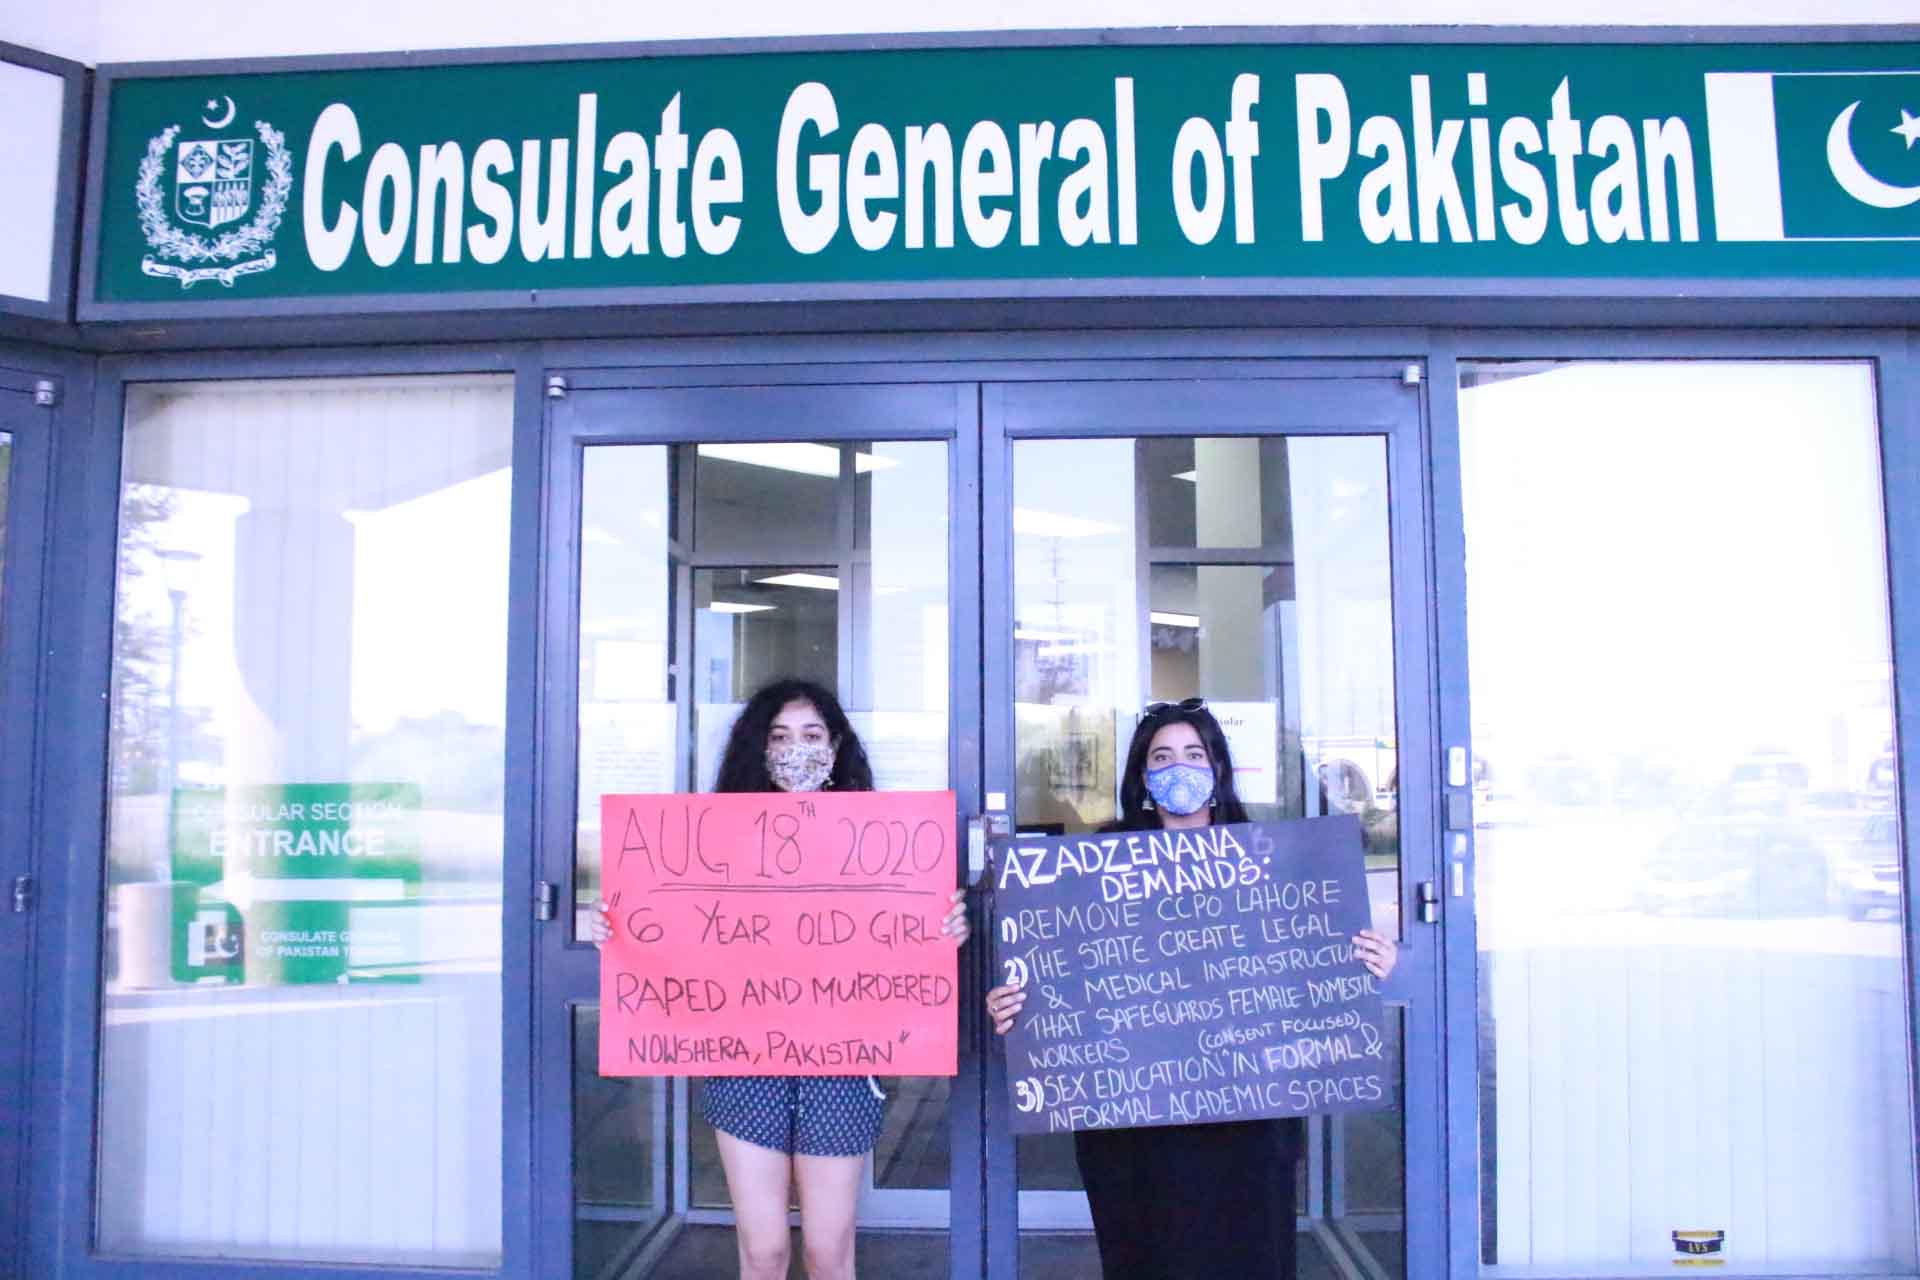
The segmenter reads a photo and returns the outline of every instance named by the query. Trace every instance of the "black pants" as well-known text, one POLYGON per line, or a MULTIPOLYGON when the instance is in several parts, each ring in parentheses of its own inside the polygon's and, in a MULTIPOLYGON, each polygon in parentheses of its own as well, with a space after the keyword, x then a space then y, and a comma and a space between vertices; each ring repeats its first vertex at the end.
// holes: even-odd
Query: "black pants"
POLYGON ((1294 1173, 1300 1141, 1298 1121, 1253 1121, 1236 1123, 1076 1132, 1076 1155, 1092 1213, 1105 1280, 1296 1280, 1294 1173))

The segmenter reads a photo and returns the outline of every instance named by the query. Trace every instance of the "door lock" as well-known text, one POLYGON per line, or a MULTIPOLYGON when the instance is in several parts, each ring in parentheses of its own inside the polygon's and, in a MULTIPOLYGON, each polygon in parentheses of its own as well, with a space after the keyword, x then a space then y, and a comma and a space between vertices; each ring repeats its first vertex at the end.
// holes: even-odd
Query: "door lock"
POLYGON ((1417 915, 1420 922, 1426 924, 1434 924, 1438 921, 1440 901, 1440 895, 1436 884, 1430 880, 1419 882, 1416 895, 1417 915))

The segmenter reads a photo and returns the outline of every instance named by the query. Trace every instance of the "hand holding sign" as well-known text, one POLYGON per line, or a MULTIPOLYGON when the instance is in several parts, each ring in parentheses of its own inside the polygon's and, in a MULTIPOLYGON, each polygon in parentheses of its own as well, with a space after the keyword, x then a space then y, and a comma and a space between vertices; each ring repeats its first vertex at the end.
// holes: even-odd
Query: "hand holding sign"
POLYGON ((952 1075, 956 1067, 956 940, 967 932, 955 891, 954 803, 952 793, 767 793, 603 797, 603 871, 607 892, 602 954, 600 1068, 603 1075, 884 1074, 952 1075))

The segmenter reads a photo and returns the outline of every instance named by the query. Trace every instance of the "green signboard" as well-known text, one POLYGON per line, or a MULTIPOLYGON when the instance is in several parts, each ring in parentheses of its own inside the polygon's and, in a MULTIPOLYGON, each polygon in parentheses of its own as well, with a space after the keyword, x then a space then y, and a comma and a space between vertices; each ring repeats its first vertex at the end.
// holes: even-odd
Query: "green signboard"
POLYGON ((1920 277, 1920 44, 1462 44, 1017 47, 715 54, 255 72, 119 73, 106 82, 89 305, 399 296, 432 306, 590 302, 615 290, 674 288, 773 298, 902 285, 981 293, 1016 282, 1175 280, 1848 278, 1920 277))
POLYGON ((175 981, 263 985, 418 980, 421 869, 420 789, 410 784, 355 783, 177 789, 173 794, 171 971, 175 981))

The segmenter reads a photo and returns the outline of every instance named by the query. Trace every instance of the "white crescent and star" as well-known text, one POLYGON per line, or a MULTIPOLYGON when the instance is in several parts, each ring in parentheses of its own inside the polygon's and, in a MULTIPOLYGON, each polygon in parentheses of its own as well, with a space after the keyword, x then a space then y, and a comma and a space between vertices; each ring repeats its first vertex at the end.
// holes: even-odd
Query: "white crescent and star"
MULTIPOLYGON (((1865 204, 1882 209, 1897 209, 1920 202, 1920 186, 1901 186, 1885 182, 1873 176, 1860 163, 1851 146, 1850 127, 1861 102, 1855 101, 1837 116, 1828 133, 1826 149, 1828 163, 1835 179, 1849 195, 1865 204)), ((1920 136, 1920 117, 1913 116, 1903 109, 1901 124, 1891 130, 1904 137, 1909 148, 1920 136)))
POLYGON ((202 118, 203 124, 211 128, 223 128, 232 122, 236 113, 236 107, 233 98, 223 95, 222 99, 209 99, 205 104, 205 113, 202 118), (224 102, 224 113, 216 119, 214 115, 220 108, 222 102, 224 102))

